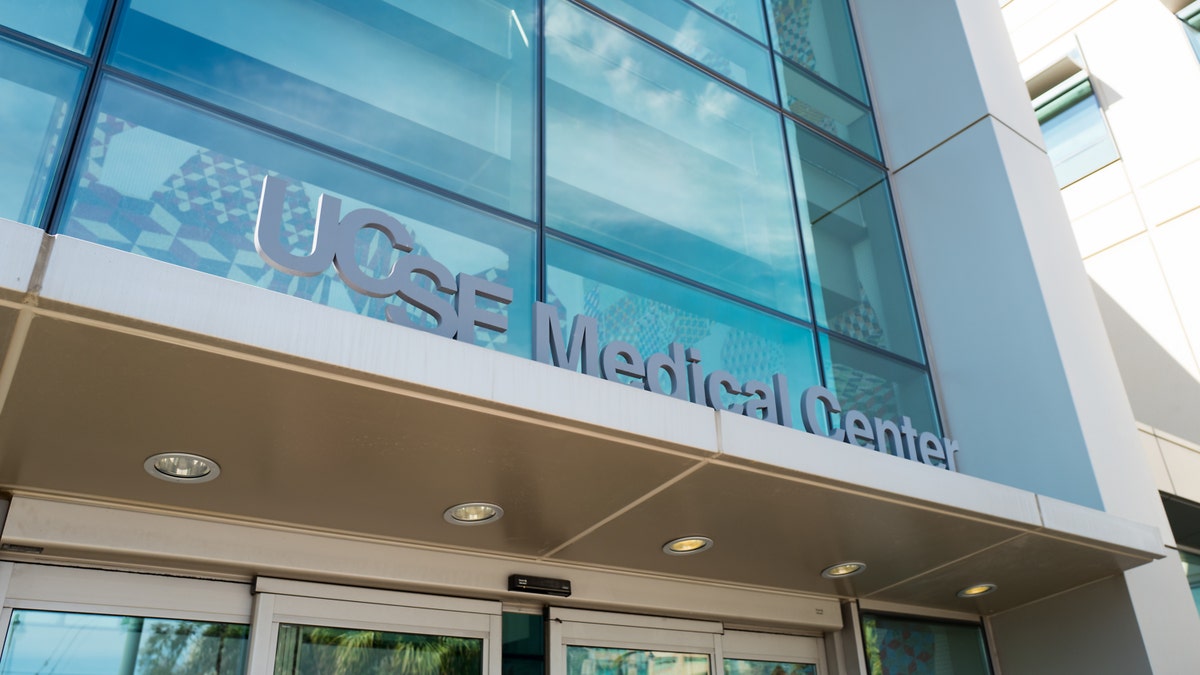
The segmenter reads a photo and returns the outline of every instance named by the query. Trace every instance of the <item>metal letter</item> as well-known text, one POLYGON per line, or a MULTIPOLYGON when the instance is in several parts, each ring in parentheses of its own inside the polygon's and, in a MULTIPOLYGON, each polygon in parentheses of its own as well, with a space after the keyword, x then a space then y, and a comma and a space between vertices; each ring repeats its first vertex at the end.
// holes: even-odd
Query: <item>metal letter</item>
POLYGON ((929 432, 922 432, 919 437, 918 448, 918 461, 924 463, 934 465, 933 460, 946 461, 946 456, 943 448, 937 436, 929 432))
POLYGON ((813 386, 808 388, 803 392, 801 400, 801 410, 803 423, 807 432, 828 437, 838 441, 844 441, 846 436, 844 429, 833 429, 832 423, 829 419, 829 415, 841 412, 840 403, 832 391, 820 386, 813 386), (826 423, 819 419, 816 406, 819 400, 824 406, 826 413, 823 417, 826 423), (826 435, 823 430, 827 426, 834 432, 826 435))
POLYGON ((764 383, 756 380, 751 380, 744 383, 741 393, 752 398, 744 403, 744 415, 751 417, 758 418, 771 423, 777 423, 776 412, 774 408, 774 395, 770 388, 764 383))
POLYGON ((476 302, 476 297, 482 297, 506 305, 512 303, 513 293, 511 288, 487 280, 477 276, 460 273, 457 277, 458 289, 455 301, 459 322, 457 333, 457 340, 474 344, 476 326, 499 333, 506 332, 508 323, 506 315, 480 308, 476 302))
POLYGON ((608 380, 642 388, 644 383, 637 381, 646 378, 646 372, 643 360, 638 350, 631 344, 621 341, 612 341, 604 347, 601 353, 601 370, 603 378, 608 380), (634 382, 623 382, 618 375, 634 378, 634 382))
POLYGON ((792 427, 792 414, 790 400, 790 393, 786 376, 778 373, 773 376, 773 381, 775 392, 777 421, 781 426, 792 427))
POLYGON ((688 363, 683 345, 677 342, 672 342, 668 348, 669 358, 667 354, 655 353, 645 359, 645 388, 650 391, 671 396, 683 400, 688 400, 687 367, 688 363), (671 391, 667 392, 662 388, 661 377, 662 370, 667 373, 671 381, 671 391))
POLYGON ((959 449, 958 442, 948 438, 943 438, 943 447, 948 470, 957 472, 957 461, 956 454, 959 449))
POLYGON ((435 325, 431 327, 410 317, 406 307, 397 305, 387 305, 386 314, 390 321, 452 339, 458 329, 457 317, 452 303, 414 282, 410 274, 418 273, 432 280, 437 290, 449 294, 455 293, 453 277, 447 268, 426 256, 410 254, 401 257, 394 266, 393 275, 399 276, 399 288, 395 293, 408 303, 427 313, 435 319, 435 325))
POLYGON ((599 352, 597 348, 597 323, 594 318, 581 315, 575 317, 572 324, 569 345, 564 349, 563 338, 556 307, 542 302, 534 302, 534 357, 537 361, 575 371, 582 365, 582 373, 600 377, 599 352))
POLYGON ((846 431, 848 442, 853 445, 874 449, 874 434, 871 428, 869 417, 857 410, 850 410, 843 413, 842 418, 842 428, 846 431), (866 442, 865 446, 862 441, 866 442))
POLYGON ((705 380, 706 398, 708 406, 717 410, 727 410, 736 414, 744 414, 744 403, 735 403, 726 408, 721 398, 721 390, 733 395, 741 395, 741 387, 728 371, 716 370, 709 374, 705 380))
POLYGON ((295 255, 283 242, 283 208, 287 184, 282 179, 268 175, 264 178, 254 236, 255 246, 261 258, 272 267, 284 273, 299 276, 315 276, 327 269, 334 259, 341 203, 339 199, 324 194, 320 196, 314 228, 312 249, 308 255, 295 255))
POLYGON ((358 232, 363 229, 372 229, 384 234, 393 249, 407 253, 412 251, 414 246, 413 238, 398 220, 378 210, 364 208, 351 211, 340 222, 336 241, 334 263, 343 281, 358 292, 374 297, 385 297, 397 293, 403 281, 410 279, 408 274, 398 260, 386 277, 375 278, 365 273, 358 264, 356 253, 358 232))
POLYGON ((878 418, 874 418, 874 422, 876 441, 876 451, 883 453, 892 454, 896 456, 904 456, 903 442, 901 433, 899 428, 894 422, 878 418), (890 435, 892 441, 891 450, 889 448, 887 440, 890 435))

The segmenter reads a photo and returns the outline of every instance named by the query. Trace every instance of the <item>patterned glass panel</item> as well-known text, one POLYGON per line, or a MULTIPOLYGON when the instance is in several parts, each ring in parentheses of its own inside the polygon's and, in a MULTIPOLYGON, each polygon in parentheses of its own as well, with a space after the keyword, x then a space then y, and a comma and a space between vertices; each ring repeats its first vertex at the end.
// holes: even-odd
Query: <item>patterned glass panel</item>
POLYGON ((981 629, 978 625, 945 623, 915 619, 906 619, 862 614, 862 625, 870 675, 990 675, 991 671, 981 629))

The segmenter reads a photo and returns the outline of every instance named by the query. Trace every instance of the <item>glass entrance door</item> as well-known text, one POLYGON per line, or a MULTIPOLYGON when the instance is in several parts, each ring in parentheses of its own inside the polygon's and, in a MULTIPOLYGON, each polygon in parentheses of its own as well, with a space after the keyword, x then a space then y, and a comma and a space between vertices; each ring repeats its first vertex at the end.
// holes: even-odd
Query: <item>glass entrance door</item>
POLYGON ((551 675, 825 675, 823 643, 817 638, 726 630, 717 622, 681 620, 554 608, 551 612, 549 651, 551 675))

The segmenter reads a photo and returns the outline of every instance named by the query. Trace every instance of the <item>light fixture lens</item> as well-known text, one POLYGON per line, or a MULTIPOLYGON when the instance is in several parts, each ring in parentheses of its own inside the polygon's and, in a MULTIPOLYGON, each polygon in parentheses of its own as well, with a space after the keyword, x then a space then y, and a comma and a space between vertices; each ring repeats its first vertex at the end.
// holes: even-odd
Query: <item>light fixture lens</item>
POLYGON ((670 555, 688 555, 698 553, 713 547, 713 540, 707 537, 701 536, 689 536, 675 539, 670 541, 663 545, 663 551, 670 555))
POLYGON ((213 480, 220 474, 220 468, 215 461, 198 455, 187 453, 162 453, 149 457, 144 463, 145 470, 153 476, 166 481, 188 483, 199 483, 213 480))
POLYGON ((828 579, 837 579, 852 576, 862 572, 867 568, 865 563, 852 561, 840 563, 827 567, 821 572, 821 576, 828 579))
POLYGON ((992 593, 997 589, 997 585, 990 583, 982 583, 966 587, 957 592, 957 596, 961 598, 972 598, 992 593))
POLYGON ((497 505, 489 503, 476 502, 460 504, 449 508, 444 512, 444 519, 448 522, 459 525, 478 525, 496 521, 504 514, 503 509, 497 505))

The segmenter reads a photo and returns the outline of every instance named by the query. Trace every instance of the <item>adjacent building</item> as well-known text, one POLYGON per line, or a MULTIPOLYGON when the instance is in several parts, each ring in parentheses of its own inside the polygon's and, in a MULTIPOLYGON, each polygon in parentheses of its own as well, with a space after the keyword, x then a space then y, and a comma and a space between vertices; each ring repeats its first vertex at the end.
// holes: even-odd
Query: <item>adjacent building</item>
MULTIPOLYGON (((0 540, 1 672, 195 673, 714 674, 1192 672, 1199 624, 1173 533, 1142 444, 1190 434, 1143 413, 1103 296, 1099 304, 1080 256, 1054 172, 1063 165, 1039 129, 1066 113, 1033 110, 1010 41, 997 3, 812 0, 393 0, 81 1, 0 5, 0 484, 8 501, 0 540)), ((1108 104, 1071 51, 1035 71, 1066 74, 1043 91, 1108 104)), ((1134 162, 1121 150, 1091 149, 1108 168, 1134 162)), ((1174 25, 1172 51, 1190 50, 1187 32, 1174 25)), ((1133 195, 1153 180, 1122 178, 1133 195)))

